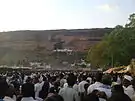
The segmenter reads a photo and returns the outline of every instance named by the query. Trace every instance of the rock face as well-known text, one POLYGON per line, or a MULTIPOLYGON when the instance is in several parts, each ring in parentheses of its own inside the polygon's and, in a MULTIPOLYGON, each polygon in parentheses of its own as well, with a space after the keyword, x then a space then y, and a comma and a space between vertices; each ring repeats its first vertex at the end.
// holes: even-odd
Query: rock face
POLYGON ((11 48, 17 50, 31 50, 38 46, 36 45, 38 44, 47 48, 48 49, 52 49, 54 44, 55 43, 60 41, 64 41, 64 47, 74 48, 76 50, 84 49, 88 47, 88 46, 98 42, 99 41, 100 41, 105 34, 110 32, 113 29, 107 28, 103 29, 85 29, 67 30, 55 30, 37 31, 19 31, 5 32, 1 32, 0 35, 0 48, 11 48))
POLYGON ((34 55, 35 54, 34 52, 39 51, 35 49, 37 49, 37 46, 39 50, 42 50, 42 52, 46 52, 46 50, 50 50, 49 51, 53 50, 54 46, 54 44, 61 42, 64 44, 62 44, 63 46, 61 47, 71 49, 75 51, 79 51, 81 52, 85 51, 92 45, 102 40, 103 36, 107 33, 111 32, 113 30, 110 28, 106 28, 102 29, 84 29, 66 30, 54 30, 36 31, 18 31, 4 32, 0 32, 0 60, 4 61, 11 58, 11 57, 15 57, 18 58, 26 56, 31 53, 30 57, 34 55))

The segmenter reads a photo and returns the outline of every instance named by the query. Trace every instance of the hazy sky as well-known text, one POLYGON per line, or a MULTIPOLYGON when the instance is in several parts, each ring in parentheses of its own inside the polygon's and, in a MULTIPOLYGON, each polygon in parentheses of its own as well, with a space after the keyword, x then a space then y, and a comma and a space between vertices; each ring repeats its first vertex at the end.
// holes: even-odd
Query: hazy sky
POLYGON ((71 29, 86 28, 113 27, 119 24, 123 25, 127 22, 128 16, 134 12, 135 12, 135 0, 0 0, 0 31, 19 30, 36 30, 57 29, 71 29))

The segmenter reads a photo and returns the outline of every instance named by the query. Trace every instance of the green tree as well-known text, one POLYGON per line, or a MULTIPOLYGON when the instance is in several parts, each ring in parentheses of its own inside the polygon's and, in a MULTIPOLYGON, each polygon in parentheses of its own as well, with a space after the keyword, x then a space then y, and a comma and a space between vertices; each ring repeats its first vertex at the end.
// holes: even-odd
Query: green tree
POLYGON ((104 56, 106 56, 106 49, 108 48, 106 48, 108 45, 109 44, 105 41, 101 41, 100 43, 93 46, 89 51, 88 55, 87 60, 89 60, 93 66, 100 66, 98 65, 102 66, 106 64, 107 64, 107 60, 105 59, 108 59, 104 56))
POLYGON ((135 13, 131 14, 128 20, 129 20, 129 23, 124 26, 127 28, 131 28, 135 27, 135 13))
POLYGON ((135 14, 131 14, 129 18, 129 23, 124 26, 126 27, 119 26, 121 25, 116 26, 112 32, 104 37, 104 39, 96 45, 91 48, 88 55, 88 59, 91 63, 91 64, 95 66, 96 65, 102 66, 109 65, 109 66, 128 65, 130 61, 134 56, 135 58, 135 14))

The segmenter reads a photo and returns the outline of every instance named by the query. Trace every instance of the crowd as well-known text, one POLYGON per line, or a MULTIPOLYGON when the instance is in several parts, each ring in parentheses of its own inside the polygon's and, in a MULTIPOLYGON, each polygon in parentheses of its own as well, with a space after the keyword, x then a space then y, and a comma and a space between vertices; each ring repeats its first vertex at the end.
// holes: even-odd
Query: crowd
POLYGON ((72 71, 74 72, 69 72, 57 71, 53 72, 49 71, 51 72, 46 72, 42 73, 38 72, 39 73, 26 73, 14 72, 3 74, 0 75, 0 101, 135 101, 135 81, 134 77, 129 74, 120 75, 116 74, 104 74, 100 72, 93 73, 85 72, 78 72, 72 71))

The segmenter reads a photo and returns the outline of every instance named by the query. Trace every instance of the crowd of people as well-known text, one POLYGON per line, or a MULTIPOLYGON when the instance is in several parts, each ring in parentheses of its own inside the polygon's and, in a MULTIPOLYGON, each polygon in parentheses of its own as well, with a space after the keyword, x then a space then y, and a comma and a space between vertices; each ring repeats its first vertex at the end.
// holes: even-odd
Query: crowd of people
POLYGON ((52 71, 41 73, 42 72, 33 73, 27 73, 13 72, 2 74, 0 76, 0 101, 135 101, 135 81, 134 77, 129 74, 120 75, 116 74, 104 74, 100 72, 91 73, 89 72, 81 72, 69 71, 71 72, 63 71, 56 71, 54 72, 52 71))

